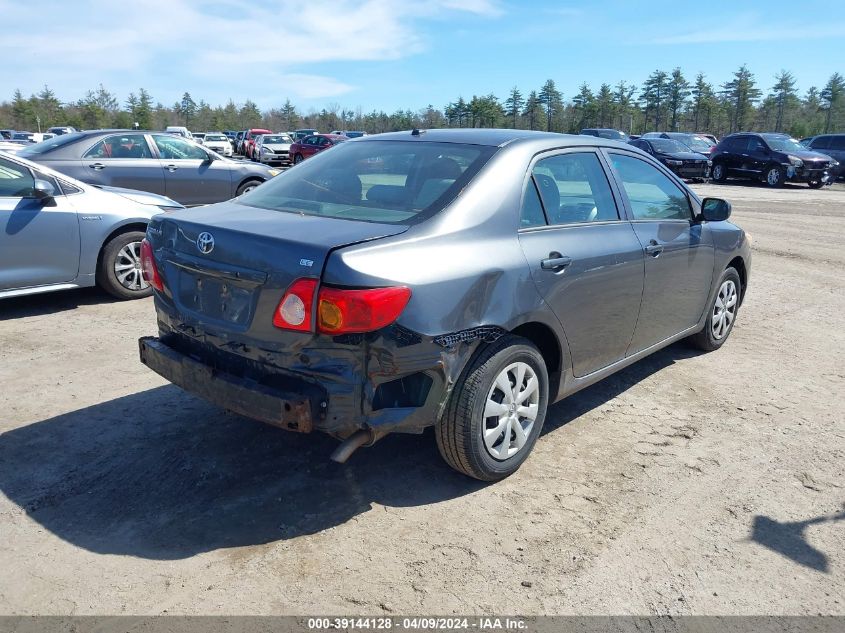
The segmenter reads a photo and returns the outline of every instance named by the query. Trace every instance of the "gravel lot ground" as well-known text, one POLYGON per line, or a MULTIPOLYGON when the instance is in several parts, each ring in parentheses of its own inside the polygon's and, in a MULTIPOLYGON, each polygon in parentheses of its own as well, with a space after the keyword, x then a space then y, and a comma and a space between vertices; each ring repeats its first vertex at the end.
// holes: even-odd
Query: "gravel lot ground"
POLYGON ((679 343, 554 406, 533 456, 515 477, 487 486, 455 474, 440 461, 432 436, 391 436, 370 449, 360 450, 344 468, 327 462, 333 439, 290 434, 225 413, 164 383, 137 361, 136 338, 155 332, 152 302, 117 303, 92 290, 0 302, 0 614, 475 613, 520 614, 845 614, 845 313, 845 185, 814 191, 797 185, 774 191, 755 186, 701 186, 696 190, 732 200, 735 220, 753 235, 754 253, 750 290, 730 341, 721 351, 703 356, 679 343))

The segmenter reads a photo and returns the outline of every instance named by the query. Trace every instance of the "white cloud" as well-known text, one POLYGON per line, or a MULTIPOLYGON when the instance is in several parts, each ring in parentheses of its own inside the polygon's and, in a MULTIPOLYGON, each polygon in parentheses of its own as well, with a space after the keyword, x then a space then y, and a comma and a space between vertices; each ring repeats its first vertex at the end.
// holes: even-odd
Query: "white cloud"
POLYGON ((735 42, 748 42, 808 39, 815 39, 845 36, 845 23, 840 22, 817 24, 813 25, 792 23, 788 24, 770 25, 761 24, 759 20, 751 17, 740 17, 731 21, 730 25, 715 25, 711 28, 702 28, 675 35, 654 38, 654 43, 661 44, 681 44, 735 42))
POLYGON ((304 2, 213 0, 135 0, 127 3, 110 0, 38 0, 37 4, 0 0, 0 11, 6 24, 23 23, 34 28, 8 30, 0 41, 4 59, 13 60, 20 76, 38 75, 38 82, 66 88, 69 82, 83 82, 84 89, 102 82, 109 86, 122 83, 128 86, 149 85, 155 76, 179 77, 187 88, 198 78, 216 77, 231 85, 232 93, 257 81, 283 82, 293 88, 288 94, 311 98, 333 97, 353 89, 349 78, 338 79, 307 72, 310 64, 398 59, 425 50, 420 20, 442 19, 460 13, 494 18, 503 12, 497 0, 310 0, 304 2))

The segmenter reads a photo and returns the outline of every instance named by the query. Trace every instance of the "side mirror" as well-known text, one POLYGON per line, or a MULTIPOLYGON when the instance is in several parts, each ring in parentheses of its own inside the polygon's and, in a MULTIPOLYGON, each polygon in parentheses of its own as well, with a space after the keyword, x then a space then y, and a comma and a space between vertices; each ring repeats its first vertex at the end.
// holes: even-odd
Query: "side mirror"
POLYGON ((56 192, 54 187, 50 182, 40 179, 36 179, 33 184, 32 197, 46 204, 54 199, 56 192))
POLYGON ((211 163, 215 161, 216 160, 216 156, 215 155, 208 152, 206 152, 206 157, 203 162, 206 163, 211 163))
POLYGON ((717 222, 727 220, 731 214, 731 204, 727 200, 716 198, 706 198, 702 201, 700 219, 709 222, 717 222))

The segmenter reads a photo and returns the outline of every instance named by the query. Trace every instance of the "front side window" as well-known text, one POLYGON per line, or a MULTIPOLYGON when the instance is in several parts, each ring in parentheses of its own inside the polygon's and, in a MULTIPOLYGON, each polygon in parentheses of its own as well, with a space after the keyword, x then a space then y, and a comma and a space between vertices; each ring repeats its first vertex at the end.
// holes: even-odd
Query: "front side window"
POLYGON ((845 150, 845 135, 832 136, 830 144, 830 149, 837 150, 845 150))
POLYGON ((618 220, 618 214, 608 181, 597 155, 592 152, 579 152, 557 155, 537 161, 532 174, 540 194, 549 224, 558 225, 587 222, 618 220))
POLYGON ((32 196, 34 188, 34 178, 30 170, 23 166, 2 158, 0 158, 0 197, 28 197, 32 196))
POLYGON ((208 156, 206 152, 194 144, 182 138, 168 135, 154 135, 154 140, 162 159, 168 160, 189 159, 196 159, 205 160, 208 156))
POLYGON ((692 210, 687 196, 673 181, 654 166, 640 159, 615 153, 610 153, 611 161, 622 183, 629 200, 632 212, 635 220, 656 220, 675 219, 688 221, 692 219, 692 210))
POLYGON ((436 213, 457 196, 495 151, 493 147, 447 143, 387 141, 341 143, 330 152, 323 152, 237 199, 237 203, 284 212, 398 224, 418 222, 436 213))
POLYGON ((97 143, 84 154, 83 158, 101 159, 152 158, 144 135, 132 134, 122 134, 106 137, 97 143))
POLYGON ((811 140, 809 144, 811 149, 826 149, 830 147, 830 136, 821 136, 811 140))

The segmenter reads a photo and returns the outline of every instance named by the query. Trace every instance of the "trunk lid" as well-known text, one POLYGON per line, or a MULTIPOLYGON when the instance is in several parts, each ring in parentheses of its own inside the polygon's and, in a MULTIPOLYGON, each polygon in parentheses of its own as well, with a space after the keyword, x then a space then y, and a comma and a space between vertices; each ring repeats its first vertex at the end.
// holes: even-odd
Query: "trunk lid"
POLYGON ((273 312, 290 282, 301 277, 320 278, 327 256, 335 249, 404 232, 408 226, 362 222, 262 209, 229 202, 180 211, 158 217, 158 235, 153 231, 153 247, 169 293, 179 312, 197 324, 209 323, 219 330, 250 332, 258 337, 270 331, 273 312), (255 315, 265 315, 256 322, 255 315))

